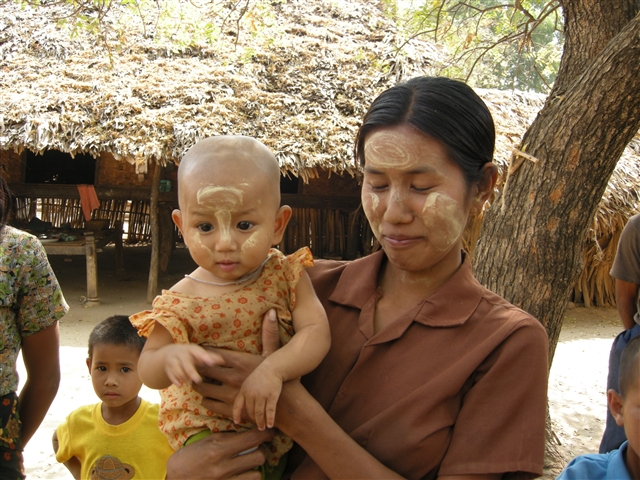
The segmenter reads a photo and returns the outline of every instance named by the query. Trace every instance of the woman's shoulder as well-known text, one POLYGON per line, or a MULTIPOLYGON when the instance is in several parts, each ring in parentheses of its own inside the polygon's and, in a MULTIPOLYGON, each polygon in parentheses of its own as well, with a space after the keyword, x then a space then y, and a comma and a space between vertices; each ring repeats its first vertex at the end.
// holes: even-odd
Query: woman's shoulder
POLYGON ((41 250, 42 248, 40 243, 36 237, 29 233, 7 225, 2 228, 1 232, 2 248, 29 250, 41 250))

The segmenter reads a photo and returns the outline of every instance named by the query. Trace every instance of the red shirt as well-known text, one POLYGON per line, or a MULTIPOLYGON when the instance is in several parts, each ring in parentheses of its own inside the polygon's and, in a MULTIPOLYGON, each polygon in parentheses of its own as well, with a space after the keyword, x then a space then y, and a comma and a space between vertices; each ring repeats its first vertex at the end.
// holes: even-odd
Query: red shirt
MULTIPOLYGON (((331 328, 332 345, 330 352, 318 368, 303 379, 304 385, 346 433, 386 466, 408 478, 434 478, 438 475, 520 472, 532 477, 541 476, 544 456, 547 380, 547 335, 542 325, 531 316, 480 285, 472 275, 470 261, 466 258, 456 273, 442 286, 408 313, 400 316, 390 325, 374 335, 374 310, 378 298, 377 279, 384 253, 379 252, 352 262, 319 261, 308 271, 317 293, 327 312, 331 328)), ((291 478, 327 478, 310 457, 306 457, 291 478)))

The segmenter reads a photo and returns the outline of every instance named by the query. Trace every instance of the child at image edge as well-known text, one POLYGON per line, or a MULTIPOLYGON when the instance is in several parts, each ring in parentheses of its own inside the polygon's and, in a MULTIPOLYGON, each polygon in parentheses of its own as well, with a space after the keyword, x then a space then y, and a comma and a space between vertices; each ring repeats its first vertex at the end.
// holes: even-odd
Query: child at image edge
POLYGON ((101 479, 105 478, 132 479, 163 479, 166 474, 166 463, 173 451, 158 427, 158 405, 149 403, 138 396, 142 384, 137 372, 137 363, 145 342, 137 333, 127 316, 117 315, 104 320, 95 327, 89 337, 89 349, 87 362, 94 390, 101 402, 94 405, 84 406, 72 412, 54 433, 52 441, 57 461, 65 464, 75 479, 101 479))
MULTIPOLYGON (((161 389, 160 427, 175 449, 214 432, 255 428, 251 423, 241 423, 243 408, 260 429, 274 426, 276 405, 284 382, 300 377, 314 369, 324 357, 330 346, 329 327, 324 309, 316 296, 305 268, 314 264, 308 247, 286 256, 272 247, 280 242, 291 215, 291 207, 280 205, 280 171, 276 158, 266 146, 253 138, 240 136, 219 136, 205 139, 197 143, 186 153, 179 166, 178 175, 179 208, 172 215, 198 268, 154 300, 152 310, 131 316, 131 321, 148 339, 140 359, 140 377, 149 388, 161 389), (213 414, 202 407, 201 398, 191 387, 191 382, 201 382, 196 366, 212 365, 222 359, 199 345, 213 346, 259 354, 262 349, 260 332, 264 314, 272 309, 276 311, 282 347, 266 358, 244 383, 234 403, 233 419, 213 414)), ((279 434, 273 440, 267 454, 266 474, 276 478, 287 463, 278 461, 293 446, 290 438, 279 434)))
POLYGON ((621 356, 618 383, 619 393, 612 389, 607 392, 609 408, 617 424, 623 427, 627 438, 620 448, 604 454, 591 454, 579 456, 571 461, 560 475, 557 480, 603 480, 607 479, 624 480, 640 480, 640 337, 636 337, 625 346, 621 356))

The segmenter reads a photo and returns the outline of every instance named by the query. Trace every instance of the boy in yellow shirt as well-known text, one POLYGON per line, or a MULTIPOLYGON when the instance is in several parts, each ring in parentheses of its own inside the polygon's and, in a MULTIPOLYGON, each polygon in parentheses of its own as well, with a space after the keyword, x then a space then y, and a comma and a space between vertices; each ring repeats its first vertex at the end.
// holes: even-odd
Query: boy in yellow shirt
POLYGON ((57 460, 65 465, 76 479, 108 478, 131 479, 163 479, 166 474, 166 462, 173 451, 166 438, 160 431, 158 425, 158 405, 149 403, 138 396, 142 384, 137 372, 138 360, 146 339, 139 336, 127 316, 117 315, 106 319, 95 327, 89 338, 89 357, 86 361, 91 375, 93 387, 101 402, 94 405, 83 406, 72 412, 54 433, 52 441, 57 460))

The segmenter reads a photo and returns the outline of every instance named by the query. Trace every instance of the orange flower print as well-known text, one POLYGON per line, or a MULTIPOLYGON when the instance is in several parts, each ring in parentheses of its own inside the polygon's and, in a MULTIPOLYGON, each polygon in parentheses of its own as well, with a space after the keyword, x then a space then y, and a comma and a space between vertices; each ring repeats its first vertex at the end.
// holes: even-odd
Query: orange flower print
POLYGON ((240 349, 244 349, 245 345, 244 341, 240 340, 237 343, 238 348, 240 349))
POLYGON ((212 339, 216 340, 220 338, 220 334, 218 332, 214 332, 211 336, 212 339))
POLYGON ((270 285, 273 283, 269 280, 267 278, 264 282, 265 285, 270 285))
POLYGON ((175 305, 179 304, 180 303, 180 299, 175 298, 174 300, 173 298, 172 304, 175 305))
POLYGON ((248 300, 244 297, 240 297, 239 299, 238 297, 238 303, 242 304, 246 304, 248 300))
POLYGON ((239 328, 241 325, 241 321, 239 319, 235 319, 237 320, 234 320, 233 325, 237 328, 239 328))
POLYGON ((227 298, 225 299, 226 303, 230 303, 232 302, 231 298, 227 298))
POLYGON ((274 268, 276 270, 282 270, 282 266, 280 265, 275 265, 274 268))
POLYGON ((246 337, 250 335, 251 335, 252 331, 249 329, 244 332, 244 336, 246 337))
POLYGON ((200 313, 202 311, 202 307, 201 306, 197 306, 196 308, 195 306, 194 312, 196 313, 200 313))
POLYGON ((216 329, 218 329, 222 328, 222 324, 218 322, 216 322, 212 324, 212 327, 216 329))
POLYGON ((217 310, 221 308, 220 304, 213 304, 211 307, 212 309, 217 310))
POLYGON ((209 328, 208 327, 206 324, 202 324, 199 326, 199 330, 201 331, 205 331, 209 328))

